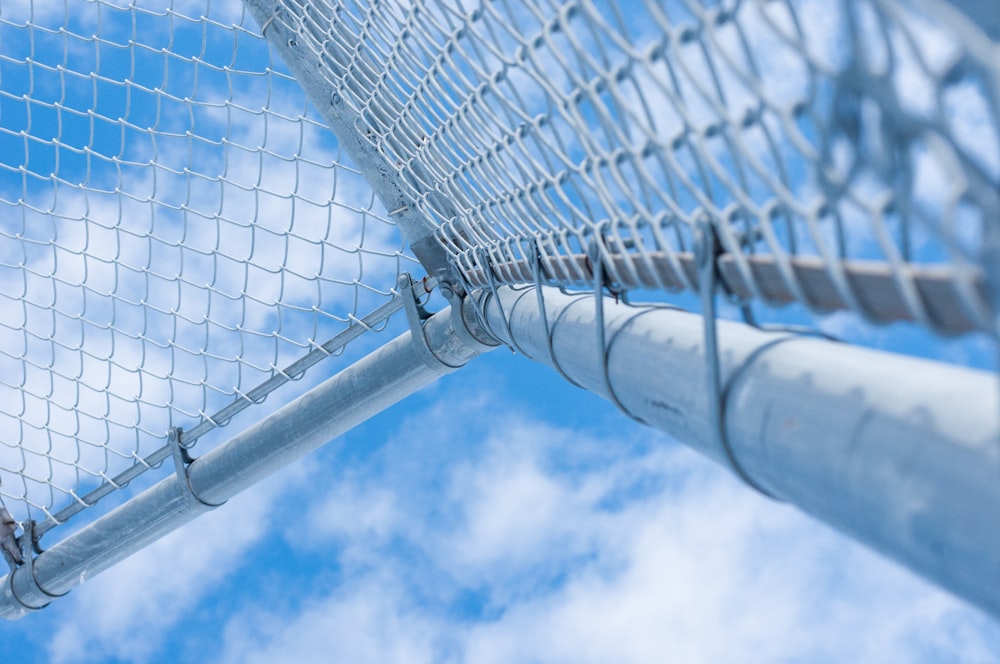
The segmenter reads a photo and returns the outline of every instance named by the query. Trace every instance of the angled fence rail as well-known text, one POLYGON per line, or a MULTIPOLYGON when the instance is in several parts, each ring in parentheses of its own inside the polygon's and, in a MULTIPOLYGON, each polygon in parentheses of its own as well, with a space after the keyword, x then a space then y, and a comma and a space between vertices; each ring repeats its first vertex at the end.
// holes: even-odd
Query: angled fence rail
POLYGON ((822 316, 840 310, 875 323, 909 321, 936 335, 996 334, 1000 297, 1000 69, 997 22, 982 3, 934 0, 693 0, 441 1, 246 0, 242 3, 97 0, 72 10, 49 3, 0 0, 0 391, 0 497, 22 528, 0 600, 0 616, 18 618, 287 463, 499 343, 508 345, 731 468, 754 489, 791 502, 888 554, 996 615, 1000 615, 1000 399, 993 374, 868 351, 787 329, 769 333, 755 323, 759 312, 789 303, 822 316), (258 404, 326 357, 368 349, 372 333, 402 309, 411 330, 270 415, 258 404), (153 468, 166 479, 40 552, 39 539, 153 468), (193 461, 193 444, 240 413, 260 421, 193 461), (429 317, 416 297, 438 286, 451 307, 429 317), (743 323, 716 320, 719 298, 738 305, 743 323), (685 292, 701 311, 684 314, 663 303, 685 292), (630 305, 639 292, 658 304, 630 305))

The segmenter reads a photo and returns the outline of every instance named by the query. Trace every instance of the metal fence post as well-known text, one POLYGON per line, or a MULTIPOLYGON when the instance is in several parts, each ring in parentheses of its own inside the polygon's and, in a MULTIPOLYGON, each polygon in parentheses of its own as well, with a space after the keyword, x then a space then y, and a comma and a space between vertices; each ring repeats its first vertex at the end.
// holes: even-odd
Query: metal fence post
POLYGON ((538 361, 556 366, 578 385, 607 397, 609 389, 628 415, 663 430, 726 466, 735 462, 756 486, 855 537, 995 615, 1000 616, 1000 421, 996 375, 796 334, 767 332, 742 324, 718 320, 718 354, 722 395, 721 421, 734 459, 721 452, 711 423, 718 414, 706 388, 706 354, 702 316, 670 308, 629 306, 605 299, 607 351, 601 357, 593 343, 596 318, 592 295, 574 296, 543 286, 546 319, 542 317, 534 288, 496 290, 501 307, 487 291, 478 294, 491 333, 538 361))

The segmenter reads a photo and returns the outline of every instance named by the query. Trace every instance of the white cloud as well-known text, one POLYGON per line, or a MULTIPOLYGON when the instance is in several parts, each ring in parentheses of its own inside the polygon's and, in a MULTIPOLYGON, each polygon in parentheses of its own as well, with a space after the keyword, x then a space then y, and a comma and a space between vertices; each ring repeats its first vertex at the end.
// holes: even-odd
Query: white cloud
POLYGON ((52 662, 62 664, 115 660, 144 661, 165 648, 171 636, 171 629, 190 611, 206 600, 229 575, 242 567, 246 573, 248 551, 267 537, 274 527, 273 520, 283 492, 300 474, 293 468, 245 493, 140 551, 117 565, 110 571, 85 582, 62 601, 62 615, 72 618, 60 622, 47 648, 52 662))
POLYGON ((223 638, 225 654, 220 661, 241 664, 284 662, 318 663, 339 662, 382 664, 387 662, 410 663, 435 661, 435 642, 442 626, 422 616, 419 611, 402 607, 394 601, 397 597, 397 581, 391 578, 366 578, 359 583, 343 588, 335 595, 308 604, 294 621, 283 621, 260 609, 245 612, 227 626, 223 638))
POLYGON ((447 393, 447 415, 430 413, 404 424, 398 437, 371 459, 329 479, 335 488, 308 508, 308 550, 324 550, 328 564, 340 570, 337 582, 318 585, 298 610, 277 608, 265 600, 234 615, 227 626, 224 661, 261 662, 290 657, 298 661, 642 662, 925 661, 1000 662, 990 649, 1000 644, 1000 629, 979 614, 893 565, 787 507, 756 495, 719 469, 663 441, 636 443, 634 431, 600 438, 549 426, 504 411, 484 420, 477 406, 447 393), (441 465, 440 455, 467 444, 441 465))

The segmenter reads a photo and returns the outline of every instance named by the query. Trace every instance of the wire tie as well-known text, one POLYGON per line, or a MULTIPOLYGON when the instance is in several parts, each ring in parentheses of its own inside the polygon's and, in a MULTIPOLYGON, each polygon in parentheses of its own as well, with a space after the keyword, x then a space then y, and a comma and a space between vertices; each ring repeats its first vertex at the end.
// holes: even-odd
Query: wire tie
MULTIPOLYGON (((601 375, 607 396, 620 411, 632 418, 644 423, 641 419, 632 414, 621 402, 611 384, 609 373, 609 361, 610 345, 606 337, 604 301, 604 293, 605 283, 603 259, 603 237, 599 226, 595 231, 588 252, 593 274, 593 287, 595 302, 595 328, 598 353, 601 364, 601 375)), ((615 295, 617 303, 617 292, 615 295)))
POLYGON ((540 252, 538 245, 537 238, 532 237, 529 242, 531 261, 531 269, 535 287, 537 304, 545 335, 549 360, 551 365, 564 380, 577 387, 582 387, 579 383, 569 376, 560 365, 555 354, 553 344, 553 329, 549 323, 542 288, 542 269, 540 252))
POLYGON ((719 284, 717 260, 720 248, 714 228, 709 218, 701 216, 696 223, 696 235, 695 252, 699 278, 698 288, 701 299, 710 415, 712 433, 734 473, 753 489, 770 498, 777 498, 755 481, 740 464, 730 444, 725 426, 726 391, 721 383, 721 363, 719 358, 716 295, 719 284))
POLYGON ((277 11, 269 17, 265 22, 261 28, 261 36, 265 36, 266 31, 271 24, 278 16, 278 12, 277 11))
POLYGON ((174 427, 169 430, 168 439, 177 476, 181 487, 192 503, 214 508, 220 506, 226 502, 213 503, 204 499, 195 491, 190 482, 189 467, 195 460, 181 442, 182 428, 174 427))

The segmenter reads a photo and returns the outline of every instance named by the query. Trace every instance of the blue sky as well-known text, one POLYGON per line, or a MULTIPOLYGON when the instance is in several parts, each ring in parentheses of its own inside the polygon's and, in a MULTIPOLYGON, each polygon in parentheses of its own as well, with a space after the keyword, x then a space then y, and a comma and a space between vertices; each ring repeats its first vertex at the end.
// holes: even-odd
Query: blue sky
POLYGON ((221 508, 85 584, 44 612, 0 626, 4 654, 26 662, 323 661, 758 662, 995 662, 1000 652, 1000 629, 996 622, 787 506, 756 496, 723 471, 655 432, 623 420, 613 408, 501 348, 408 400, 221 508))
MULTIPOLYGON (((764 498, 662 434, 626 420, 608 403, 566 384, 556 374, 500 348, 382 414, 222 507, 84 584, 43 612, 0 626, 0 662, 612 662, 1000 662, 1000 623, 783 504, 764 498)), ((108 378, 79 369, 96 387, 65 395, 83 404, 73 420, 53 418, 54 406, 23 413, 92 436, 86 408, 108 409, 102 422, 116 435, 136 416, 148 430, 195 421, 198 408, 218 407, 233 396, 217 391, 238 381, 242 389, 303 352, 305 337, 323 340, 343 323, 309 309, 312 300, 338 314, 365 312, 383 299, 397 269, 416 267, 395 255, 400 243, 357 175, 331 166, 336 144, 314 125, 205 104, 196 119, 167 114, 159 130, 179 133, 154 146, 136 129, 122 145, 120 124, 93 130, 86 118, 74 118, 60 136, 52 126, 53 109, 34 108, 34 135, 69 143, 76 151, 45 142, 31 147, 39 182, 8 169, 0 172, 0 193, 6 201, 44 200, 55 190, 45 177, 62 149, 58 215, 36 214, 1 222, 6 236, 37 231, 43 249, 24 259, 32 266, 60 258, 61 317, 73 321, 75 297, 118 284, 116 308, 92 303, 85 328, 93 358, 109 360, 108 378), (122 159, 95 167, 87 184, 111 190, 125 184, 136 199, 81 193, 72 183, 87 170, 84 146, 91 140, 122 159), (136 314, 123 304, 144 297, 166 312, 181 294, 191 305, 168 332, 159 314, 136 314), (237 145, 223 149, 183 135, 190 122, 237 145), (184 176, 183 168, 216 170, 225 163, 225 182, 184 176), (112 319, 125 334, 108 342, 98 331, 112 319), (181 350, 159 357, 154 350, 170 334, 181 350), (144 393, 137 406, 126 397, 142 372, 144 393), (141 199, 153 192, 170 204, 152 211, 141 199), (113 238, 122 268, 115 268, 102 232, 113 238), (79 237, 73 222, 87 217, 89 239, 79 237), (350 283, 354 278, 383 288, 381 294, 350 283), (354 252, 360 227, 366 229, 364 251, 354 252), (97 259, 73 262, 86 245, 97 259), (308 266, 318 259, 327 271, 318 276, 308 266), (153 171, 141 165, 153 157, 164 167, 153 171), (235 321, 253 329, 234 332, 235 321)), ((980 336, 944 341, 912 327, 873 328, 841 313, 823 320, 824 328, 852 341, 992 369, 995 348, 980 336)), ((204 443, 214 444, 402 329, 398 319, 389 331, 356 343, 346 357, 326 360, 307 377, 204 443)), ((0 110, 8 165, 22 145, 24 79, 6 72, 0 110)), ((278 79, 271 109, 294 116, 303 109, 302 97, 278 79)), ((235 77, 234 103, 249 106, 263 90, 257 79, 235 77)), ((113 84, 98 94, 101 113, 114 117, 125 102, 113 84)), ((119 20, 127 42, 132 16, 105 7, 104 30, 119 20)), ((202 70, 201 91, 208 98, 229 79, 202 70)), ((243 44, 241 65, 251 68, 265 62, 251 40, 243 44)), ((136 126, 157 121, 152 108, 136 102, 130 117, 136 126)), ((235 3, 211 3, 215 20, 239 18, 235 3)), ((37 18, 60 21, 61 6, 37 3, 37 18)), ((3 17, 16 21, 28 3, 4 1, 3 17)), ((191 79, 174 74, 170 94, 189 95, 191 79)), ((164 24, 142 13, 136 19, 145 37, 164 24)), ((25 285, 25 298, 44 304, 44 284, 25 285)), ((4 299, 4 324, 8 329, 23 311, 4 299)), ((22 33, 5 29, 2 53, 8 56, 22 33)), ((30 386, 38 402, 58 403, 61 396, 30 386)), ((173 3, 192 17, 203 9, 197 0, 173 3)), ((810 318, 787 308, 773 315, 784 321, 810 318)), ((154 52, 144 73, 158 83, 154 52)))

